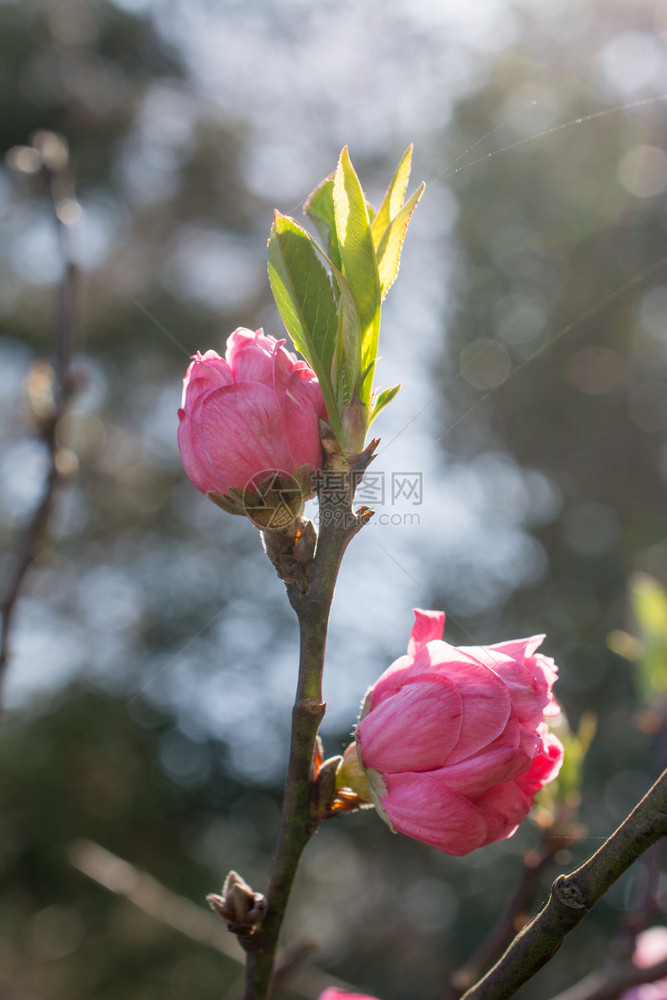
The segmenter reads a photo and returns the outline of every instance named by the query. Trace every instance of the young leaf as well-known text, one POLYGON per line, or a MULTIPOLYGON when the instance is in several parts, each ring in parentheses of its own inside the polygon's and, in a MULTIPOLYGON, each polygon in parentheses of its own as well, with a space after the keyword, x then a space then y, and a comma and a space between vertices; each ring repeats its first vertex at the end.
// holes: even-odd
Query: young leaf
POLYGON ((397 394, 401 386, 401 382, 394 386, 386 389, 380 392, 375 399, 369 423, 372 422, 385 406, 393 400, 397 394))
POLYGON ((382 202, 372 222, 372 231, 375 248, 378 247, 386 229, 401 209, 405 196, 410 175, 413 146, 412 143, 405 152, 389 185, 382 202))
MULTIPOLYGON (((360 364, 359 374, 376 360, 380 318, 381 294, 377 263, 366 203, 361 186, 350 160, 348 151, 346 147, 342 150, 333 185, 334 218, 342 266, 342 273, 353 295, 358 314, 360 327, 360 364)), ((362 401, 368 404, 371 394, 372 374, 370 379, 365 379, 357 391, 362 401)))
POLYGON ((322 181, 309 197, 304 206, 304 213, 311 217, 323 242, 327 256, 340 270, 341 262, 335 226, 333 195, 333 174, 322 181))
POLYGON ((352 290, 342 273, 321 247, 306 233, 315 253, 324 260, 330 269, 338 292, 337 317, 337 329, 331 366, 331 382, 340 413, 343 407, 357 390, 362 381, 360 352, 361 348, 361 330, 358 309, 352 290))
POLYGON ((358 393, 361 382, 361 327, 358 309, 352 290, 341 272, 331 260, 329 262, 339 293, 339 322, 335 353, 332 368, 332 380, 340 412, 354 393, 358 393))
POLYGON ((425 189, 423 182, 393 219, 385 230, 377 250, 378 265, 381 287, 381 297, 383 301, 389 289, 395 280, 399 269, 401 252, 407 228, 413 212, 425 189))
POLYGON ((293 220, 276 212, 268 244, 268 270, 272 292, 282 319, 296 347, 304 356, 318 376, 330 418, 336 424, 337 411, 331 383, 331 372, 338 326, 337 311, 329 277, 318 256, 310 236, 293 220))

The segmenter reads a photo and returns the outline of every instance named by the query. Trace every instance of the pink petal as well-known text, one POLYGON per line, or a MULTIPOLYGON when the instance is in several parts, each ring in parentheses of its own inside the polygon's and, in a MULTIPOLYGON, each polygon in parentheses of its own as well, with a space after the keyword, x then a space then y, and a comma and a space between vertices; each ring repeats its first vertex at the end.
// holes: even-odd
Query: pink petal
POLYGON ((428 642, 434 639, 442 639, 444 633, 445 619, 445 612, 429 611, 418 609, 414 609, 415 620, 408 643, 407 650, 408 655, 414 657, 419 650, 428 642))
MULTIPOLYGON (((487 647, 491 651, 498 651, 521 663, 532 673, 541 689, 546 685, 548 693, 548 706, 555 705, 551 690, 558 676, 558 669, 553 659, 541 653, 534 652, 541 644, 545 637, 544 635, 537 635, 526 639, 513 640, 487 647)), ((545 711, 545 714, 552 715, 558 714, 560 710, 557 704, 555 711, 545 711)))
MULTIPOLYGON (((227 343, 226 358, 234 374, 234 380, 237 384, 246 383, 259 383, 276 390, 276 367, 279 348, 275 338, 264 336, 261 329, 255 332, 244 328, 238 328, 228 338, 227 343)), ((288 366, 283 363, 283 372, 288 366)))
POLYGON ((411 656, 403 655, 394 661, 373 686, 370 692, 370 704, 374 708, 401 688, 406 682, 408 678, 408 671, 412 664, 411 656))
POLYGON ((557 715, 560 710, 552 696, 551 689, 557 677, 557 671, 552 660, 540 654, 533 655, 533 651, 543 640, 544 636, 535 636, 528 639, 515 640, 486 647, 474 647, 466 648, 466 652, 490 666, 501 678, 508 687, 514 708, 522 724, 535 729, 545 714, 557 715))
POLYGON ((533 733, 533 739, 518 747, 497 741, 493 748, 483 752, 458 764, 446 766, 441 774, 449 786, 474 799, 495 785, 505 782, 513 781, 529 770, 537 747, 537 738, 533 733))
POLYGON ((179 410, 180 423, 177 434, 178 445, 185 472, 188 477, 198 490, 204 493, 211 491, 218 491, 225 492, 227 486, 220 483, 220 476, 216 476, 210 465, 208 455, 202 446, 201 437, 185 410, 179 410))
POLYGON ((496 674, 491 669, 444 642, 436 641, 429 643, 427 648, 430 661, 430 671, 446 678, 456 684, 461 695, 463 710, 463 718, 459 740, 450 757, 450 763, 455 763, 475 754, 497 738, 504 730, 512 711, 511 701, 507 688, 496 674))
POLYGON ((522 662, 529 656, 535 653, 546 637, 543 633, 528 638, 513 640, 509 640, 486 647, 491 650, 497 650, 504 653, 517 661, 522 662))
POLYGON ((271 389, 256 383, 252 385, 232 385, 216 391, 208 396, 202 406, 198 421, 193 413, 193 424, 198 425, 201 443, 208 457, 211 467, 220 472, 229 488, 244 489, 274 470, 291 474, 294 470, 289 452, 285 443, 283 416, 271 389))
POLYGON ((522 656, 515 660, 505 653, 494 647, 468 647, 465 651, 491 668, 502 680, 508 689, 514 709, 520 721, 524 725, 536 728, 543 716, 543 710, 549 699, 548 687, 545 682, 539 683, 538 678, 524 665, 522 656))
POLYGON ((517 785, 526 795, 534 797, 541 788, 556 777, 562 765, 564 754, 564 749, 561 742, 556 735, 549 731, 544 723, 540 728, 540 737, 541 743, 537 754, 530 768, 524 775, 517 779, 517 785))
POLYGON ((532 800, 524 795, 514 781, 495 786, 475 799, 475 805, 483 814, 487 824, 488 834, 484 844, 488 844, 511 836, 516 830, 518 826, 528 814, 532 805, 532 800))
POLYGON ((479 809, 464 796, 448 787, 439 774, 407 773, 387 775, 387 792, 382 798, 382 805, 393 825, 398 831, 453 855, 460 856, 466 854, 487 842, 488 826, 484 812, 479 809))
POLYGON ((424 771, 442 767, 459 738, 462 713, 461 698, 454 684, 444 678, 436 676, 426 676, 417 682, 409 682, 391 698, 386 699, 361 720, 357 728, 356 736, 364 766, 377 771, 384 775, 400 771, 424 771))
POLYGON ((193 358, 183 380, 182 405, 186 409, 193 405, 199 396, 213 389, 218 388, 233 382, 233 377, 229 364, 214 351, 210 350, 203 355, 198 352, 193 358))
POLYGON ((318 470, 322 465, 322 448, 318 417, 326 418, 326 409, 319 384, 316 379, 309 377, 301 371, 293 373, 288 382, 283 398, 282 396, 286 439, 292 459, 293 467, 297 468, 306 465, 318 470))

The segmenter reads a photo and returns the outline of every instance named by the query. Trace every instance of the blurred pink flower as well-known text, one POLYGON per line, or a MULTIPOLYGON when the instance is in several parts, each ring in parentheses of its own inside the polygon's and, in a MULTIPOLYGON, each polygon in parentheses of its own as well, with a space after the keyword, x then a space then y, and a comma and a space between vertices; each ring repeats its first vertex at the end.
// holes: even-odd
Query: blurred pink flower
POLYGON ((351 993, 346 992, 334 987, 331 987, 327 989, 320 995, 319 1000, 377 1000, 377 998, 365 994, 351 993))
POLYGON ((296 481, 296 490, 306 496, 312 495, 311 473, 321 468, 322 454, 318 417, 326 418, 326 411, 319 383, 309 366, 284 348, 284 342, 265 335, 261 329, 255 332, 240 327, 229 336, 224 360, 213 350, 194 356, 183 381, 182 407, 179 411, 178 444, 186 473, 197 489, 215 499, 229 497, 233 491, 253 490, 276 473, 296 481))
POLYGON ((544 639, 542 635, 486 647, 455 648, 442 640, 445 614, 417 609, 406 655, 395 661, 368 692, 356 733, 356 748, 375 806, 391 828, 454 855, 462 855, 497 840, 510 837, 530 810, 537 792, 559 772, 563 755, 562 744, 548 729, 547 718, 560 713, 551 691, 558 672, 553 660, 535 651, 544 639))
MULTIPOLYGON (((640 933, 637 938, 632 961, 637 968, 646 969, 667 959, 667 927, 661 926, 654 926, 640 933)), ((667 1000, 667 978, 662 978, 653 982, 645 983, 631 989, 622 995, 621 1000, 667 1000)))

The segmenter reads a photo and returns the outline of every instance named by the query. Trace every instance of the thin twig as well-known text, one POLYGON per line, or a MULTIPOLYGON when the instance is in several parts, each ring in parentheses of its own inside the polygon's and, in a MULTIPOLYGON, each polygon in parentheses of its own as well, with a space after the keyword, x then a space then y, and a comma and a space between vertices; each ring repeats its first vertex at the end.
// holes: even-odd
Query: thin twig
POLYGON ((69 244, 68 226, 62 217, 62 190, 72 190, 67 172, 67 150, 63 140, 51 133, 38 133, 34 138, 34 146, 21 148, 35 154, 41 163, 40 174, 46 185, 63 265, 63 277, 57 289, 53 325, 54 354, 52 396, 51 405, 40 421, 40 435, 48 454, 48 466, 40 499, 27 523, 17 544, 14 560, 5 588, 0 610, 2 633, 0 640, 0 694, 6 675, 10 653, 10 639, 17 604, 27 574, 38 557, 40 548, 45 539, 57 489, 63 477, 62 465, 59 461, 58 431, 72 393, 71 362, 75 335, 74 305, 76 270, 69 244))
MULTIPOLYGON (((220 935, 220 923, 209 910, 197 905, 191 900, 173 892, 152 876, 93 841, 82 839, 72 843, 68 850, 68 860, 77 870, 108 890, 125 898, 152 918, 166 925, 195 942, 214 949, 239 966, 241 972, 245 954, 233 937, 220 935)), ((348 983, 308 965, 301 956, 298 967, 290 970, 290 991, 309 1000, 313 996, 332 986, 349 991, 353 989, 348 983)))

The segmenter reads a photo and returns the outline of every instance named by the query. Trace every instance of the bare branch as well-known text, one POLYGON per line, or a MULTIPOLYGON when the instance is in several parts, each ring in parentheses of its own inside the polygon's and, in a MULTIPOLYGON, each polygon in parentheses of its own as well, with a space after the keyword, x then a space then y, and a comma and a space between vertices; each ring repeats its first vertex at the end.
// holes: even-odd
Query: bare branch
POLYGON ((521 931, 496 965, 474 986, 464 994, 464 1000, 507 1000, 542 967, 557 951, 566 935, 582 920, 610 887, 649 847, 667 834, 667 772, 666 770, 633 811, 596 853, 570 875, 561 875, 553 883, 549 900, 537 916, 521 931))
POLYGON ((67 471, 59 451, 58 432, 73 390, 71 363, 75 334, 75 295, 76 271, 69 243, 68 211, 75 204, 72 181, 68 169, 68 150, 62 138, 50 132, 40 132, 31 137, 32 145, 27 147, 15 147, 7 153, 7 165, 22 173, 39 173, 47 189, 63 265, 63 277, 57 289, 53 325, 53 364, 50 396, 38 422, 40 435, 48 454, 48 469, 44 480, 41 498, 24 528, 18 543, 0 606, 2 633, 0 640, 0 691, 6 674, 10 653, 10 636, 17 604, 27 573, 38 557, 41 546, 46 536, 57 489, 67 471))

